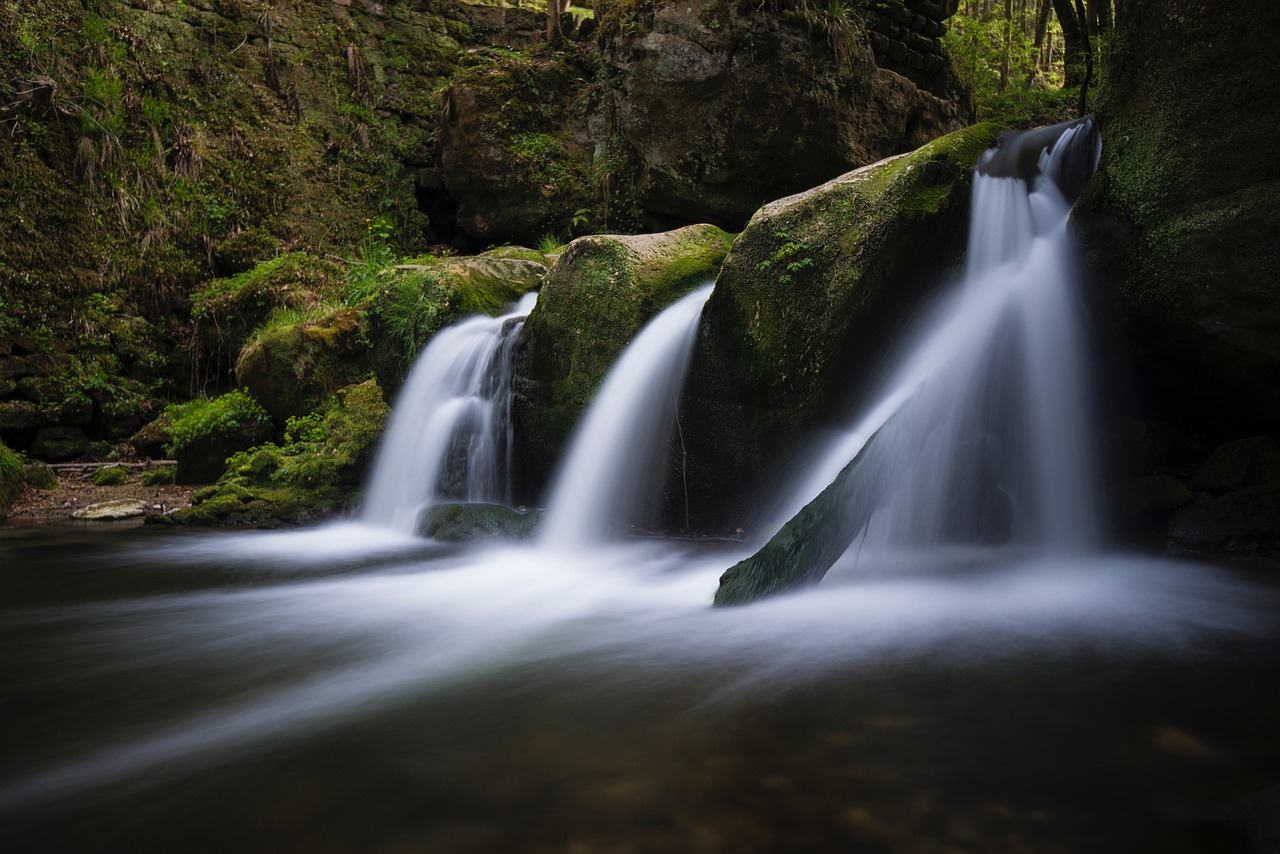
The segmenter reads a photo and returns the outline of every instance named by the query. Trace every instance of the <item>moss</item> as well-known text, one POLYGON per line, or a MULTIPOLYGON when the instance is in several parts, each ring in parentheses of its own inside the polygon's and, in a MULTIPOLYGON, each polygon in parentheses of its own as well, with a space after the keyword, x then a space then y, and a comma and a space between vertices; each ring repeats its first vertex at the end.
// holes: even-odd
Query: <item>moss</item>
POLYGON ((46 490, 55 489, 58 484, 57 474, 51 466, 44 462, 36 461, 25 464, 24 469, 24 479, 27 484, 38 489, 46 490))
POLYGON ((2 442, 0 442, 0 519, 6 514, 21 492, 25 478, 23 466, 17 455, 2 442))
POLYGON ((525 345, 519 353, 517 407, 533 481, 547 477, 565 441, 608 372, 632 338, 655 315, 695 287, 713 280, 730 247, 732 236, 712 225, 698 225, 660 234, 631 236, 589 236, 574 240, 553 267, 525 326, 525 345))
POLYGON ((832 414, 889 341, 892 331, 960 262, 964 251, 971 175, 979 156, 996 140, 997 126, 983 123, 943 137, 913 152, 856 170, 812 190, 763 206, 735 241, 706 308, 683 405, 693 515, 712 514, 704 525, 738 524, 746 508, 723 496, 723 482, 741 483, 746 497, 755 478, 767 477, 770 465, 802 431, 815 427, 832 414))
POLYGON ((367 325, 364 337, 370 351, 370 365, 380 383, 391 392, 398 389, 418 352, 437 331, 463 317, 472 314, 498 315, 525 293, 538 287, 546 270, 545 263, 491 254, 473 257, 425 258, 388 268, 379 277, 379 288, 367 301, 367 325))
POLYGON ((124 484, 128 478, 128 472, 124 467, 118 466, 112 466, 99 469, 92 477, 93 484, 97 486, 111 486, 124 484))
POLYGON ((226 458, 236 451, 260 442, 271 434, 272 424, 270 416, 256 400, 243 390, 235 390, 219 397, 170 407, 165 413, 170 435, 169 449, 178 462, 177 478, 179 482, 194 483, 214 481, 224 471, 226 458))
POLYGON ((143 486, 158 486, 171 484, 175 482, 175 478, 176 472, 174 466, 163 466, 145 470, 140 477, 140 481, 143 486))
POLYGON ((218 484, 200 490, 192 497, 192 506, 172 514, 172 521, 179 524, 272 527, 300 524, 350 509, 354 505, 390 412, 376 382, 371 380, 342 390, 317 411, 288 421, 283 444, 265 443, 235 454, 227 462, 226 471, 218 484))

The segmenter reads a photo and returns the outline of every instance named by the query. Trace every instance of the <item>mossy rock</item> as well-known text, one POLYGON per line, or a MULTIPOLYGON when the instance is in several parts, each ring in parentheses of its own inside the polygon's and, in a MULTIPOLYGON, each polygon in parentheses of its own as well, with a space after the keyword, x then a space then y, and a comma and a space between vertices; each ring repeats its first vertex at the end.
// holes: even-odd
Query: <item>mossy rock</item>
POLYGON ((88 438, 82 430, 74 427, 45 427, 38 430, 30 450, 32 456, 48 460, 63 460, 83 455, 91 446, 88 438))
POLYGON ((1104 147, 1099 169, 1072 213, 1090 265, 1107 293, 1148 398, 1160 414, 1216 436, 1280 430, 1280 396, 1259 391, 1280 386, 1280 228, 1280 162, 1271 153, 1280 130, 1280 103, 1264 94, 1273 90, 1275 74, 1273 35, 1280 26, 1280 5, 1228 0, 1213 4, 1211 15, 1194 0, 1131 0, 1119 16, 1106 50, 1107 61, 1096 109, 1104 147))
POLYGON ((27 484, 38 489, 46 490, 55 489, 58 484, 58 478, 54 469, 49 465, 41 461, 36 461, 25 464, 24 469, 24 479, 27 484))
POLYGON ((19 458, 8 446, 0 441, 0 518, 3 518, 21 493, 25 478, 24 468, 19 458))
POLYGON ((1185 482, 1167 475, 1157 474, 1131 478, 1113 485, 1109 491, 1112 524, 1120 533, 1134 535, 1142 539, 1154 541, 1156 534, 1162 539, 1170 518, 1174 512, 1192 502, 1193 494, 1185 482))
POLYGON ((261 228, 250 228, 237 231, 221 241, 214 250, 213 254, 215 269, 221 276, 232 276, 252 270, 258 264, 269 261, 280 254, 281 242, 278 238, 261 228))
POLYGON ((539 287, 547 271, 545 262, 491 255, 421 259, 389 268, 378 274, 377 287, 366 303, 367 331, 370 364, 380 384, 391 395, 398 390, 421 348, 442 328, 466 316, 479 314, 497 316, 524 294, 539 287))
POLYGON ((916 151, 853 171, 814 189, 761 207, 735 242, 707 304, 682 403, 683 432, 688 456, 687 476, 694 527, 706 530, 741 522, 754 487, 772 474, 771 467, 804 431, 820 425, 848 400, 849 391, 878 363, 896 328, 961 264, 966 240, 972 171, 979 157, 996 139, 998 127, 983 123, 935 140, 916 151))
POLYGON ((176 479, 176 470, 174 466, 161 466, 154 468, 145 470, 140 477, 140 481, 143 486, 159 486, 173 484, 176 479))
POLYGON ((206 359, 211 360, 213 369, 221 372, 232 366, 254 330, 265 324, 275 312, 282 310, 306 310, 335 301, 341 293, 347 266, 330 258, 303 252, 292 252, 266 260, 237 275, 215 280, 192 295, 192 312, 206 359))
POLYGON ((1246 487, 1280 483, 1280 444, 1268 436, 1258 436, 1225 443, 1217 447, 1202 466, 1194 473, 1193 482, 1196 488, 1220 493, 1246 487))
POLYGON ((442 542, 472 542, 528 539, 533 535, 539 520, 538 510, 523 512, 500 505, 476 503, 435 505, 425 510, 418 521, 417 535, 442 542))
POLYGON ((345 307, 312 321, 268 329, 261 333, 243 349, 235 365, 237 383, 252 394, 282 427, 289 417, 302 415, 312 411, 337 390, 367 378, 370 371, 363 327, 364 315, 359 309, 345 307))
POLYGON ((178 463, 176 477, 178 483, 209 483, 217 480, 226 469, 226 460, 234 453, 262 442, 270 436, 272 429, 271 418, 264 408, 246 391, 239 389, 209 400, 198 400, 169 408, 166 413, 170 426, 170 449, 178 463))
POLYGON ((304 524, 350 511, 358 502, 360 491, 390 413, 377 382, 371 380, 338 391, 320 410, 289 421, 283 446, 268 442, 232 455, 220 482, 195 492, 190 506, 153 521, 184 525, 221 525, 268 528, 304 524))
POLYGON ((96 486, 111 486, 124 484, 128 478, 128 472, 123 466, 110 466, 99 469, 92 477, 92 483, 96 486))
POLYGON ((628 236, 602 235, 583 237, 573 241, 552 268, 523 330, 523 343, 517 357, 514 418, 526 480, 535 484, 545 482, 568 438, 608 372, 628 344, 650 319, 693 289, 714 280, 733 237, 715 226, 702 224, 657 234, 628 236))

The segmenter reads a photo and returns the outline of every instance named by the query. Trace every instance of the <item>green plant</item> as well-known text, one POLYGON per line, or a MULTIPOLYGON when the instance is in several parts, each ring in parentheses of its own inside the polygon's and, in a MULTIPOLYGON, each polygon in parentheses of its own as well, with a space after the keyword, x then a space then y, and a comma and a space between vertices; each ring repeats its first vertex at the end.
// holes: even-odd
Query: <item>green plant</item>
POLYGON ((169 424, 170 440, 167 447, 176 456, 201 441, 234 434, 261 435, 270 432, 272 422, 269 414, 246 390, 237 389, 213 399, 198 399, 184 404, 168 406, 163 414, 169 424))
POLYGON ((124 484, 127 479, 127 471, 124 467, 118 466, 110 466, 98 470, 92 478, 93 484, 97 486, 111 486, 124 484))
POLYGON ((538 242, 536 248, 543 256, 559 253, 564 247, 564 243, 558 237, 553 234, 546 234, 538 242))

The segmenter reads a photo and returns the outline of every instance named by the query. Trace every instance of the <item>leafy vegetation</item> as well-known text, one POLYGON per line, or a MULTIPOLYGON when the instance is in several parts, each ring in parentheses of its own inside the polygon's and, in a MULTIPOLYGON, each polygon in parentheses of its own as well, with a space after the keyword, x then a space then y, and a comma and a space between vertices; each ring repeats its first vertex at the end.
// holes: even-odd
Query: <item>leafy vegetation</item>
POLYGON ((21 492, 24 481, 24 470, 22 464, 17 455, 2 442, 0 442, 0 518, 4 515, 17 498, 21 492))

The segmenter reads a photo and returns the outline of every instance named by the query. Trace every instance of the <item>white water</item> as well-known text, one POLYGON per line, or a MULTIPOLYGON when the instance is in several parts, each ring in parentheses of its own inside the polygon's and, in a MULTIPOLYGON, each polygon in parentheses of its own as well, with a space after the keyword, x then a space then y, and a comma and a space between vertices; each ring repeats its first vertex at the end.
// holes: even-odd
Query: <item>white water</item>
POLYGON ((475 316, 439 331, 419 356, 395 404, 393 417, 380 448, 364 504, 363 519, 369 524, 411 534, 422 509, 439 498, 477 502, 509 503, 512 437, 510 419, 512 356, 517 333, 536 300, 536 293, 526 294, 512 312, 496 318, 475 316), (447 471, 449 464, 466 465, 462 472, 447 471))
POLYGON ((1099 150, 1087 124, 1067 128, 1040 158, 1038 175, 1028 182, 1009 173, 1009 161, 1020 153, 1015 139, 1010 151, 989 152, 975 177, 967 268, 956 293, 934 308, 888 374, 889 378, 870 406, 808 466, 801 481, 780 509, 779 519, 789 518, 828 485, 877 430, 886 429, 874 452, 887 462, 887 474, 857 497, 875 511, 856 548, 866 556, 953 543, 1013 542, 1058 552, 1095 550, 1101 543, 1086 358, 1083 345, 1085 325, 1067 228, 1070 205, 1057 188, 1066 161, 1084 159, 1091 170, 1099 150))
POLYGON ((687 295, 654 318, 627 348, 608 376, 575 434, 555 478, 540 542, 555 548, 579 548, 607 541, 614 529, 646 521, 646 506, 664 474, 667 451, 701 312, 714 286, 708 285, 687 295))
POLYGON ((262 583, 78 604, 6 610, 0 641, 20 639, 26 656, 59 664, 41 672, 35 695, 81 694, 100 709, 102 722, 46 766, 0 776, 0 815, 118 785, 161 785, 377 715, 403 701, 452 692, 501 672, 525 673, 530 681, 561 673, 588 680, 598 673, 655 692, 674 677, 687 676, 706 689, 689 700, 703 705, 808 682, 832 671, 873 669, 892 662, 941 660, 970 667, 1029 656, 1039 659, 1095 647, 1114 655, 1174 655, 1213 637, 1270 632, 1273 598, 1207 567, 1138 558, 1032 558, 989 550, 957 580, 943 564, 834 584, 740 608, 713 610, 708 607, 720 573, 742 553, 695 551, 661 541, 612 545, 571 556, 540 548, 472 550, 421 557, 391 531, 382 533, 387 553, 403 555, 368 572, 355 560, 340 577, 280 578, 276 569, 311 570, 351 533, 350 526, 321 531, 200 537, 122 554, 95 567, 97 574, 151 564, 179 574, 203 566, 235 577, 271 561, 262 583), (196 686, 218 689, 194 708, 181 699, 196 686), (140 681, 152 690, 120 693, 140 681))

